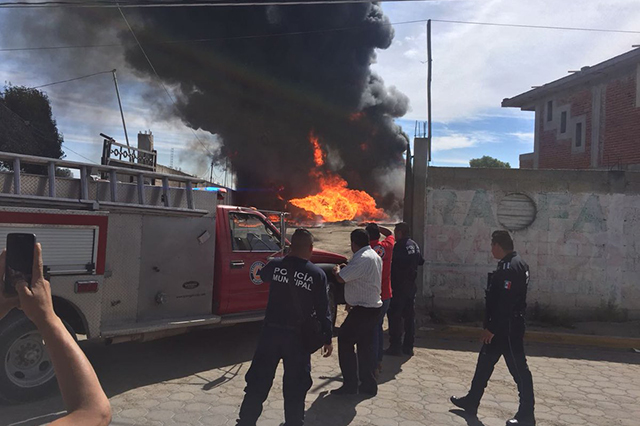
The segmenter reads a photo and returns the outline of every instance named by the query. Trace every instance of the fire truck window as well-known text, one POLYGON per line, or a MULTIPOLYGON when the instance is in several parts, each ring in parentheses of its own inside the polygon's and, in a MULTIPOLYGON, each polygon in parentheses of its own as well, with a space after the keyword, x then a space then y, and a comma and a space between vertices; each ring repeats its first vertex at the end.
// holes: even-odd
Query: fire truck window
POLYGON ((279 240, 277 236, 258 216, 248 214, 230 213, 230 224, 232 243, 232 250, 237 251, 273 252, 280 250, 279 240))

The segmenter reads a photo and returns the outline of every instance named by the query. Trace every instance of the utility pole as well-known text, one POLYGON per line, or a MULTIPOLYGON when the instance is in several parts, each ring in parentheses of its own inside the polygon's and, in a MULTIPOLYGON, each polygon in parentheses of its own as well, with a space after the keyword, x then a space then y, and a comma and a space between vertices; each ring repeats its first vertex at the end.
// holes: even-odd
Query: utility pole
POLYGON ((125 119, 122 106, 121 101, 116 74, 116 69, 113 69, 112 71, 115 88, 120 111, 123 125, 126 142, 127 146, 130 147, 126 126, 125 119))
POLYGON ((428 57, 427 59, 428 63, 427 72, 427 110, 428 118, 427 116, 428 130, 427 136, 428 140, 428 155, 427 162, 431 161, 432 132, 432 111, 431 100, 432 72, 432 60, 431 37, 431 20, 429 19, 427 23, 427 53, 428 57))

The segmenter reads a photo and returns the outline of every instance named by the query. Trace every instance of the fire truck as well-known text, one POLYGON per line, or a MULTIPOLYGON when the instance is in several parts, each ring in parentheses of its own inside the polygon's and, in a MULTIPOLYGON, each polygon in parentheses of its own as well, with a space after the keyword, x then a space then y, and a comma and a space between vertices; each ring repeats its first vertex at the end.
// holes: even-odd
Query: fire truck
MULTIPOLYGON (((0 175, 0 244, 4 244, 8 233, 19 232, 33 233, 42 245, 45 273, 51 284, 55 309, 72 335, 109 344, 130 341, 144 341, 184 333, 196 327, 218 327, 263 319, 270 287, 260 279, 259 271, 269 260, 282 255, 286 249, 285 214, 223 204, 225 189, 201 187, 205 182, 192 177, 161 174, 133 168, 90 164, 0 152, 0 163, 5 166, 0 175), (80 177, 64 178, 57 176, 59 168, 76 169, 80 177), (22 172, 40 167, 39 174, 22 172), (279 217, 278 226, 267 218, 279 217)), ((55 386, 55 374, 41 337, 35 326, 19 310, 13 310, 0 323, 0 397, 10 400, 31 400, 47 393, 55 386)), ((328 272, 336 264, 346 262, 344 256, 316 249, 311 260, 328 272)))

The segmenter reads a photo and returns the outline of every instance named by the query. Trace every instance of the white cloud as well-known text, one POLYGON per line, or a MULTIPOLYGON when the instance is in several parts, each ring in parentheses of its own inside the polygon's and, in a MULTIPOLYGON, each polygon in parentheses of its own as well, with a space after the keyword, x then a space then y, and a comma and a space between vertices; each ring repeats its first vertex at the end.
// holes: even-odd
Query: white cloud
POLYGON ((509 136, 516 138, 519 142, 527 144, 532 144, 534 140, 534 133, 532 132, 511 132, 513 133, 509 133, 509 136))
MULTIPOLYGON (((630 50, 638 41, 638 35, 592 32, 496 27, 432 22, 433 71, 433 120, 441 123, 467 119, 492 108, 500 108, 501 100, 529 90, 531 86, 543 84, 567 76, 567 70, 595 64, 630 50)), ((637 30, 640 14, 636 0, 587 0, 579 2, 559 2, 555 0, 494 0, 481 2, 470 0, 461 2, 384 3, 383 7, 392 22, 425 18, 485 22, 637 30)), ((405 118, 423 120, 426 116, 426 65, 421 63, 424 55, 406 55, 411 51, 426 52, 425 24, 417 24, 395 26, 396 38, 403 41, 401 48, 393 45, 387 50, 378 52, 378 59, 375 68, 389 85, 395 85, 412 99, 412 112, 405 118)), ((513 110, 513 114, 532 118, 532 114, 513 110)))
POLYGON ((499 141, 496 135, 486 132, 472 132, 468 133, 450 133, 443 136, 434 135, 434 140, 432 148, 432 152, 446 151, 464 148, 469 148, 477 146, 484 143, 494 143, 499 141))

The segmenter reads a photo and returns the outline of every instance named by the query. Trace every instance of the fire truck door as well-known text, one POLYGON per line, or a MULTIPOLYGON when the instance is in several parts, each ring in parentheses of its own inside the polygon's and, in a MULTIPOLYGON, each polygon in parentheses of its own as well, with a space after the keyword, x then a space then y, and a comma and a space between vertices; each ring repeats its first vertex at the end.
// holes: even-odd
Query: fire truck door
POLYGON ((154 216, 148 215, 143 218, 142 229, 142 241, 140 279, 140 289, 138 301, 138 321, 190 317, 210 314, 213 290, 215 232, 214 219, 210 216, 193 218, 154 216))
POLYGON ((280 244, 278 235, 258 215, 240 212, 229 212, 229 218, 231 251, 228 262, 223 265, 223 278, 228 288, 228 303, 226 311, 231 313, 266 309, 268 297, 269 286, 261 280, 258 273, 275 253, 280 251, 280 244))

